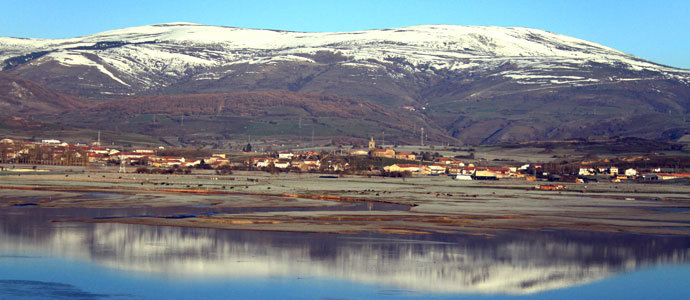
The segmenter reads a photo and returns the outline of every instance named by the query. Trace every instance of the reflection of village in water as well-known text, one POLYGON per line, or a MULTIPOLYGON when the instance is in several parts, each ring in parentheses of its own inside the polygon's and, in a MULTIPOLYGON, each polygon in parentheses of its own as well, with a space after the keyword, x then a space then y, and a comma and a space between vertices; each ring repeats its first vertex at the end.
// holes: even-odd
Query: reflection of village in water
MULTIPOLYGON (((689 238, 582 232, 513 231, 501 233, 494 237, 462 235, 375 235, 369 234, 347 235, 236 231, 115 224, 50 223, 50 219, 78 215, 108 215, 107 210, 92 209, 74 210, 57 209, 5 208, 0 211, 0 253, 65 257, 102 265, 124 272, 142 272, 165 277, 215 278, 292 277, 342 280, 366 284, 374 284, 427 292, 525 294, 557 289, 595 281, 621 273, 659 264, 682 264, 690 261, 689 238), (25 218, 30 209, 32 218, 25 218)), ((123 213, 112 209, 111 214, 123 213)))

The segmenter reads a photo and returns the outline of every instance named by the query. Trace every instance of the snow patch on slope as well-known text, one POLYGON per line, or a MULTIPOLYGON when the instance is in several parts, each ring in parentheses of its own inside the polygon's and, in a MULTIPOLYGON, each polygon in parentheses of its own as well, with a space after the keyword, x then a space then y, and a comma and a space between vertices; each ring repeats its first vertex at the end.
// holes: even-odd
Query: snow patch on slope
MULTIPOLYGON (((339 65, 351 67, 379 68, 396 60, 397 67, 410 72, 437 72, 444 70, 459 72, 475 70, 492 70, 506 64, 514 64, 519 67, 534 70, 524 74, 505 74, 506 78, 519 79, 514 76, 529 76, 532 72, 571 68, 575 71, 592 63, 623 66, 630 70, 658 72, 685 82, 690 78, 690 71, 676 69, 655 64, 598 44, 537 29, 482 26, 427 25, 398 28, 337 33, 333 32, 315 33, 249 29, 201 25, 190 23, 170 23, 114 30, 83 37, 53 40, 0 38, 0 60, 41 51, 53 51, 49 55, 66 65, 81 65, 95 67, 119 83, 131 86, 112 74, 104 65, 127 76, 131 83, 151 87, 162 85, 170 78, 180 78, 199 72, 207 73, 216 67, 244 64, 273 64, 285 62, 317 63, 303 54, 315 55, 320 51, 337 52, 348 59, 339 65), (97 42, 123 42, 122 46, 105 49, 82 50, 76 51, 68 48, 94 46, 97 42), (78 53, 89 53, 100 57, 98 63, 78 53)), ((200 78, 219 78, 219 74, 208 74, 200 78)), ((554 79, 559 83, 568 78, 554 79)))
POLYGON ((128 83, 124 82, 113 74, 102 65, 86 57, 81 53, 74 51, 63 51, 65 52, 51 53, 49 56, 57 61, 58 63, 69 66, 72 65, 76 65, 94 67, 98 69, 102 73, 108 76, 119 83, 127 87, 131 87, 128 83))

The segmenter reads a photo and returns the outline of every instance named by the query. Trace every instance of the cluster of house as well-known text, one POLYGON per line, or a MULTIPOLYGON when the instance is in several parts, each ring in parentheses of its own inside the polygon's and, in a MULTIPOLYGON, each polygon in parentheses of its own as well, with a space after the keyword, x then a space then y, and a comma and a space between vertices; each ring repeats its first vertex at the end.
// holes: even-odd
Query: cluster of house
MULTIPOLYGON (((473 163, 465 164, 462 160, 450 158, 436 158, 432 164, 395 164, 384 167, 384 170, 388 172, 409 172, 414 175, 441 175, 445 174, 454 177, 459 180, 494 180, 512 178, 524 178, 529 176, 523 173, 530 165, 499 167, 493 167, 475 166, 473 163)), ((536 165, 536 167, 541 168, 541 165, 536 165)))
POLYGON ((116 152, 107 156, 107 157, 96 155, 94 161, 101 161, 111 159, 115 159, 126 164, 134 164, 165 168, 168 167, 195 167, 203 164, 208 165, 212 168, 216 168, 230 163, 225 154, 213 154, 212 156, 199 159, 191 159, 180 156, 157 156, 154 149, 136 149, 129 152, 116 152))
POLYGON ((401 160, 416 161, 416 163, 399 163, 386 166, 382 169, 387 172, 408 172, 413 175, 441 175, 445 174, 454 176, 458 179, 465 180, 479 179, 494 180, 502 178, 517 178, 526 176, 519 172, 526 169, 530 166, 526 165, 519 167, 480 167, 470 163, 466 165, 462 160, 454 158, 435 158, 431 164, 424 162, 413 153, 401 152, 397 152, 392 148, 386 148, 382 149, 376 148, 373 138, 369 142, 369 150, 355 150, 350 153, 352 155, 368 155, 372 157, 391 158, 401 160))
POLYGON ((80 164, 85 164, 88 160, 87 146, 83 145, 73 145, 53 139, 46 139, 39 142, 32 142, 15 139, 5 138, 0 140, 0 161, 5 162, 30 163, 57 164, 65 164, 69 165, 80 164))
POLYGON ((640 172, 634 168, 625 169, 622 173, 615 165, 610 167, 581 167, 579 170, 578 175, 585 176, 608 175, 612 177, 614 182, 619 182, 622 180, 636 179, 647 180, 669 180, 681 178, 690 178, 690 173, 676 173, 662 172, 662 168, 651 168, 649 172, 640 172))
POLYGON ((312 151, 307 151, 294 153, 287 151, 277 152, 277 157, 252 157, 245 160, 245 165, 260 169, 268 169, 273 168, 283 170, 291 169, 294 170, 296 169, 304 172, 311 171, 321 171, 334 172, 343 171, 349 168, 349 164, 344 159, 336 157, 322 157, 319 153, 312 151))
MULTIPOLYGON (((180 156, 160 156, 155 149, 139 149, 124 151, 101 146, 97 144, 87 145, 80 144, 74 145, 54 139, 47 139, 36 142, 5 138, 0 140, 0 162, 70 165, 85 165, 91 163, 121 163, 164 168, 175 167, 195 167, 201 165, 206 165, 211 168, 217 168, 223 166, 269 170, 290 170, 328 172, 340 172, 352 168, 345 156, 323 155, 313 151, 294 152, 284 151, 260 157, 250 157, 238 162, 232 162, 223 154, 214 154, 209 157, 191 159, 180 156)), ((460 180, 494 180, 508 178, 522 178, 535 181, 538 173, 542 177, 547 176, 551 181, 551 176, 557 174, 546 174, 541 164, 526 164, 519 166, 505 166, 501 167, 477 166, 471 163, 466 163, 459 159, 438 157, 431 161, 422 161, 415 153, 397 152, 391 148, 380 149, 376 147, 372 137, 368 149, 351 150, 349 156, 365 155, 374 158, 387 158, 408 161, 384 166, 383 171, 390 173, 408 173, 414 175, 448 175, 460 180)), ((667 180, 681 178, 690 178, 690 174, 662 172, 661 168, 653 168, 643 173, 633 168, 622 170, 615 166, 599 167, 581 166, 576 180, 585 180, 589 177, 606 176, 616 182, 629 179, 648 180, 667 180)), ((566 174, 572 178, 574 174, 566 174)), ((374 170, 371 165, 369 171, 374 170)))
POLYGON ((5 162, 69 165, 85 165, 89 163, 105 163, 113 161, 158 167, 193 167, 203 163, 216 167, 230 163, 224 154, 215 154, 210 157, 199 159, 188 159, 184 157, 172 156, 157 156, 155 149, 137 149, 130 151, 123 151, 97 145, 86 145, 80 144, 74 145, 55 139, 46 139, 39 142, 34 142, 5 138, 0 141, 0 161, 5 162))
POLYGON ((413 175, 441 175, 445 174, 454 176, 458 179, 480 179, 495 180, 501 178, 511 178, 525 177, 519 171, 526 169, 529 165, 518 167, 480 167, 470 163, 466 165, 461 159, 436 157, 430 165, 429 162, 422 162, 414 153, 398 152, 391 148, 379 149, 375 148, 375 144, 373 138, 369 143, 369 151, 363 150, 354 150, 350 155, 369 155, 372 157, 392 158, 400 160, 416 161, 416 163, 399 163, 386 166, 382 169, 387 172, 408 172, 413 175))

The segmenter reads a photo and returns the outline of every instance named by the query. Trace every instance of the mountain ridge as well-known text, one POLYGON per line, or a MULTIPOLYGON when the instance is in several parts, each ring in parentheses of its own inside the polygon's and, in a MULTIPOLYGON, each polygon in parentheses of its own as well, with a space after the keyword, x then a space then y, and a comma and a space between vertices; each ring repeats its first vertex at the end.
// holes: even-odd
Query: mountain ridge
POLYGON ((450 135, 450 141, 462 143, 494 143, 607 135, 628 135, 657 139, 673 139, 686 132, 690 90, 690 71, 657 64, 599 44, 542 30, 520 27, 421 25, 389 29, 317 33, 236 28, 184 23, 166 23, 113 30, 77 38, 50 40, 23 40, 0 37, 0 65, 5 73, 32 80, 60 92, 96 100, 183 94, 229 94, 242 92, 283 91, 361 99, 386 108, 390 113, 415 115, 415 127, 439 128, 438 136, 450 135), (651 119, 647 128, 630 122, 642 119, 651 119))
MULTIPOLYGON (((677 77, 687 84, 690 77, 690 71, 659 65, 602 45, 542 30, 519 27, 424 25, 397 28, 337 33, 329 32, 322 33, 279 31, 212 26, 186 23, 166 23, 160 24, 113 30, 77 38, 20 40, 0 37, 0 59, 4 70, 19 68, 31 61, 35 67, 45 64, 49 68, 53 62, 66 69, 81 67, 96 70, 96 74, 108 76, 100 93, 111 93, 129 95, 163 88, 180 82, 190 75, 196 75, 198 80, 222 77, 230 64, 320 63, 309 56, 322 52, 336 53, 345 57, 339 62, 343 67, 366 68, 386 68, 387 63, 395 63, 401 70, 387 68, 388 77, 405 77, 404 71, 430 73, 441 71, 471 72, 495 68, 504 63, 513 63, 529 68, 550 66, 560 68, 586 63, 621 64, 634 71, 650 70, 669 77, 677 77)), ((527 83, 536 76, 529 71, 519 74, 500 74, 511 79, 529 79, 518 82, 527 83)), ((599 78, 565 77, 577 81, 599 78)), ((16 69, 15 73, 26 75, 25 71, 16 69)), ((77 83, 85 79, 77 77, 77 83)))

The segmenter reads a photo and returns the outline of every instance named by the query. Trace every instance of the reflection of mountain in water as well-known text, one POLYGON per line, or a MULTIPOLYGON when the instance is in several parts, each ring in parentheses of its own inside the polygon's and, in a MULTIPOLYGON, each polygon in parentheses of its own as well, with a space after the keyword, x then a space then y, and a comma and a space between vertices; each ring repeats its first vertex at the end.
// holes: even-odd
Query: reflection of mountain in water
POLYGON ((426 236, 336 235, 252 232, 110 224, 53 223, 2 216, 0 223, 0 251, 6 253, 32 253, 81 259, 123 270, 158 273, 178 277, 255 277, 278 276, 333 278, 373 284, 392 285, 408 289, 437 292, 496 293, 522 294, 561 288, 588 282, 644 266, 662 263, 684 263, 690 261, 690 238, 573 232, 510 232, 492 239, 468 236, 426 236))

